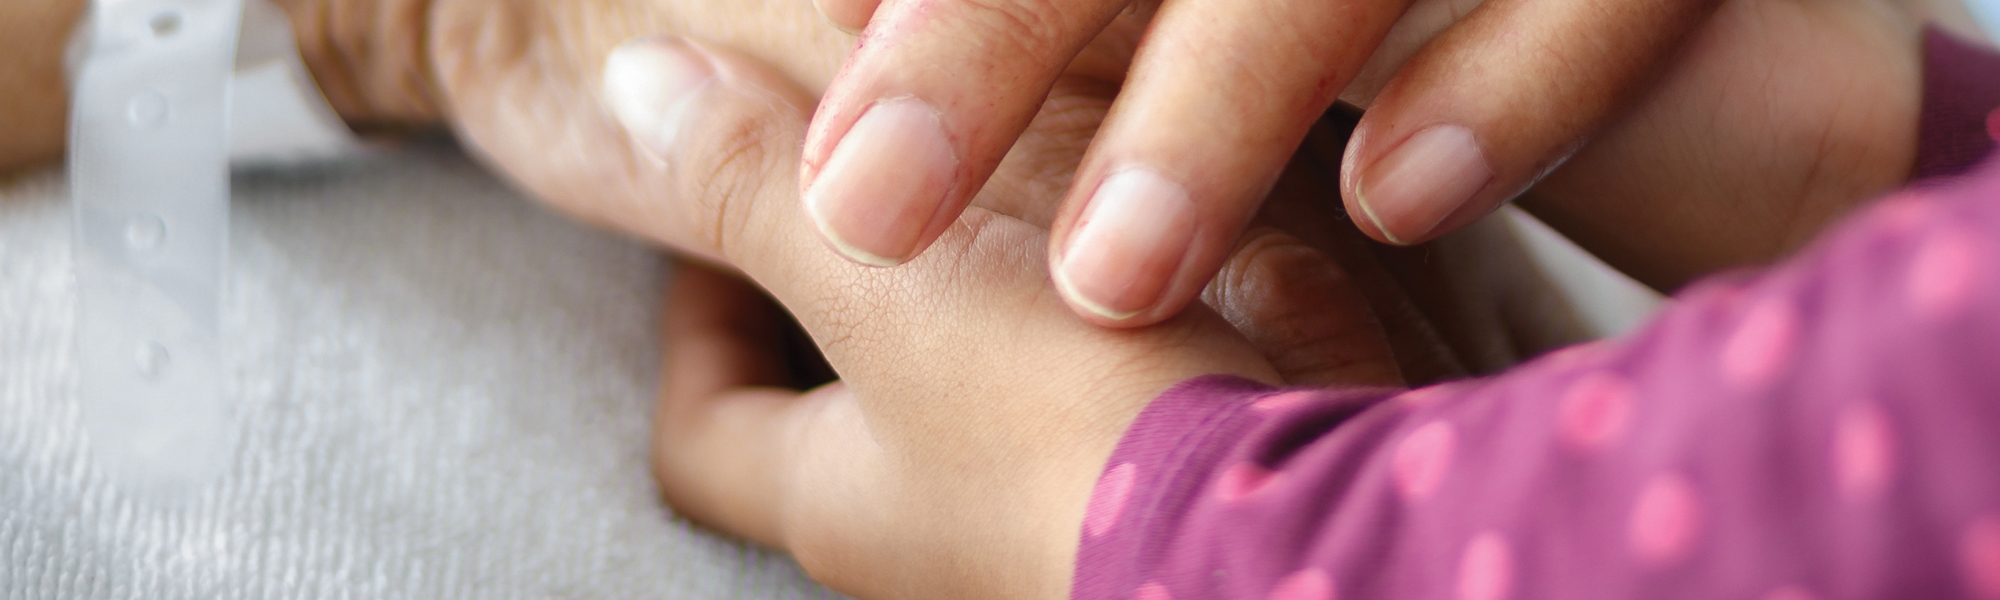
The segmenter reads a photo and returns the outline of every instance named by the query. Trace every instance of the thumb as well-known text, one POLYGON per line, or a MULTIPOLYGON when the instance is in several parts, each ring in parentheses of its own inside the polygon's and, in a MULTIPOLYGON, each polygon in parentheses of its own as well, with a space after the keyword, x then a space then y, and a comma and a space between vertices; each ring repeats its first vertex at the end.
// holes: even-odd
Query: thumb
POLYGON ((1421 50, 1398 72, 1362 118, 1342 164, 1346 203, 1358 226, 1377 239, 1403 245, 1420 243, 1466 226, 1523 192, 1565 161, 1595 133, 1630 107, 1679 53, 1685 39, 1711 15, 1719 0, 1652 0, 1633 2, 1590 0, 1489 0, 1421 50))
POLYGON ((1299 239, 1275 229, 1265 228, 1252 231, 1204 292, 1204 299, 1234 326, 1273 363, 1287 384, 1320 387, 1343 386, 1401 386, 1405 383, 1384 330, 1354 282, 1336 260, 1299 239))
POLYGON ((653 184, 636 190, 642 203, 668 214, 667 221, 679 227, 671 241, 679 248, 747 269, 784 245, 777 229, 799 226, 789 201, 795 180, 798 151, 804 135, 809 99, 797 86, 756 61, 678 37, 656 36, 636 39, 616 48, 606 59, 603 78, 603 102, 657 175, 653 184))
POLYGON ((754 61, 678 38, 661 36, 637 38, 613 49, 570 52, 517 52, 488 57, 469 52, 447 53, 436 67, 451 99, 453 127, 467 147, 522 188, 572 217, 635 235, 702 258, 733 265, 725 250, 748 207, 781 190, 789 197, 810 98, 791 81, 754 61))

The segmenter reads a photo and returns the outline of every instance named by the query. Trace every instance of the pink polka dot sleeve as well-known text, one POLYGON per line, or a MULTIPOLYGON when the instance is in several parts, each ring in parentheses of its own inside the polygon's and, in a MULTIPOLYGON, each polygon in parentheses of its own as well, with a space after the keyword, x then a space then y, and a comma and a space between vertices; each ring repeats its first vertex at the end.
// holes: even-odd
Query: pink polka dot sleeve
POLYGON ((1293 600, 1408 598, 1469 600, 1655 598, 1806 600, 1840 598, 2000 598, 2000 160, 1962 178, 1878 202, 1798 257, 1767 272, 1720 278, 1696 285, 1647 327, 1623 339, 1564 350, 1499 376, 1415 390, 1273 390, 1229 378, 1193 379, 1162 395, 1132 426, 1108 464, 1086 511, 1072 597, 1079 599, 1192 600, 1222 598, 1293 600))

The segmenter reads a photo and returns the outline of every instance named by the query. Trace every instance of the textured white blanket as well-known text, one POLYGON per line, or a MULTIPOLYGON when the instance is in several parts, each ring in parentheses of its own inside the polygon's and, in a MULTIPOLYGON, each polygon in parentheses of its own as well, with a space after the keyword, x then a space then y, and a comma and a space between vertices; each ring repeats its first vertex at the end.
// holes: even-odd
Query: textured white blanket
POLYGON ((236 178, 232 279, 226 302, 227 397, 237 441, 229 476, 190 506, 166 507, 127 498, 92 465, 75 395, 69 209, 59 171, 0 182, 0 598, 334 598, 783 598, 831 596, 804 579, 790 561, 700 531, 670 515, 647 474, 648 421, 659 356, 653 325, 667 266, 654 252, 543 212, 489 177, 451 148, 420 145, 312 174, 236 178))

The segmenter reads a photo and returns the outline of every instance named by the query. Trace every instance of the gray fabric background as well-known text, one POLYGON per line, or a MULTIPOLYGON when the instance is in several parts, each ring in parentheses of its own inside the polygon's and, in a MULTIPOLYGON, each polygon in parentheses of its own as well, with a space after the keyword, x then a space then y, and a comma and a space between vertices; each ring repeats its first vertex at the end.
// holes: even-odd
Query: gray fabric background
POLYGON ((699 531, 668 513, 647 473, 648 420, 659 355, 653 327, 667 265, 644 247, 567 222, 525 201, 450 148, 422 144, 310 174, 238 176, 234 203, 232 286, 226 295, 227 382, 236 446, 230 474, 198 500, 180 508, 128 497, 92 467, 74 390, 69 210, 59 170, 0 182, 0 598, 262 599, 267 598, 803 598, 831 596, 808 582, 790 561, 699 531))

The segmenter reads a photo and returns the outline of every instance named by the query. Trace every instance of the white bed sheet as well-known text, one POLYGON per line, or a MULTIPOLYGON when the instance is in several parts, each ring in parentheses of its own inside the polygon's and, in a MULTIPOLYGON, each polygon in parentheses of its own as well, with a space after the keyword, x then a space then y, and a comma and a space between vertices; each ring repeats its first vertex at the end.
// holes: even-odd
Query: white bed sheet
POLYGON ((0 182, 0 598, 260 599, 265 598, 828 598, 787 559, 705 533, 671 516, 647 474, 648 421, 659 355, 653 327, 667 267, 655 252, 542 212, 447 146, 421 144, 309 175, 237 177, 234 211, 232 284, 226 297, 227 399, 238 438, 228 477, 195 502, 176 508, 127 497, 92 467, 75 397, 69 208, 59 170, 0 182))

